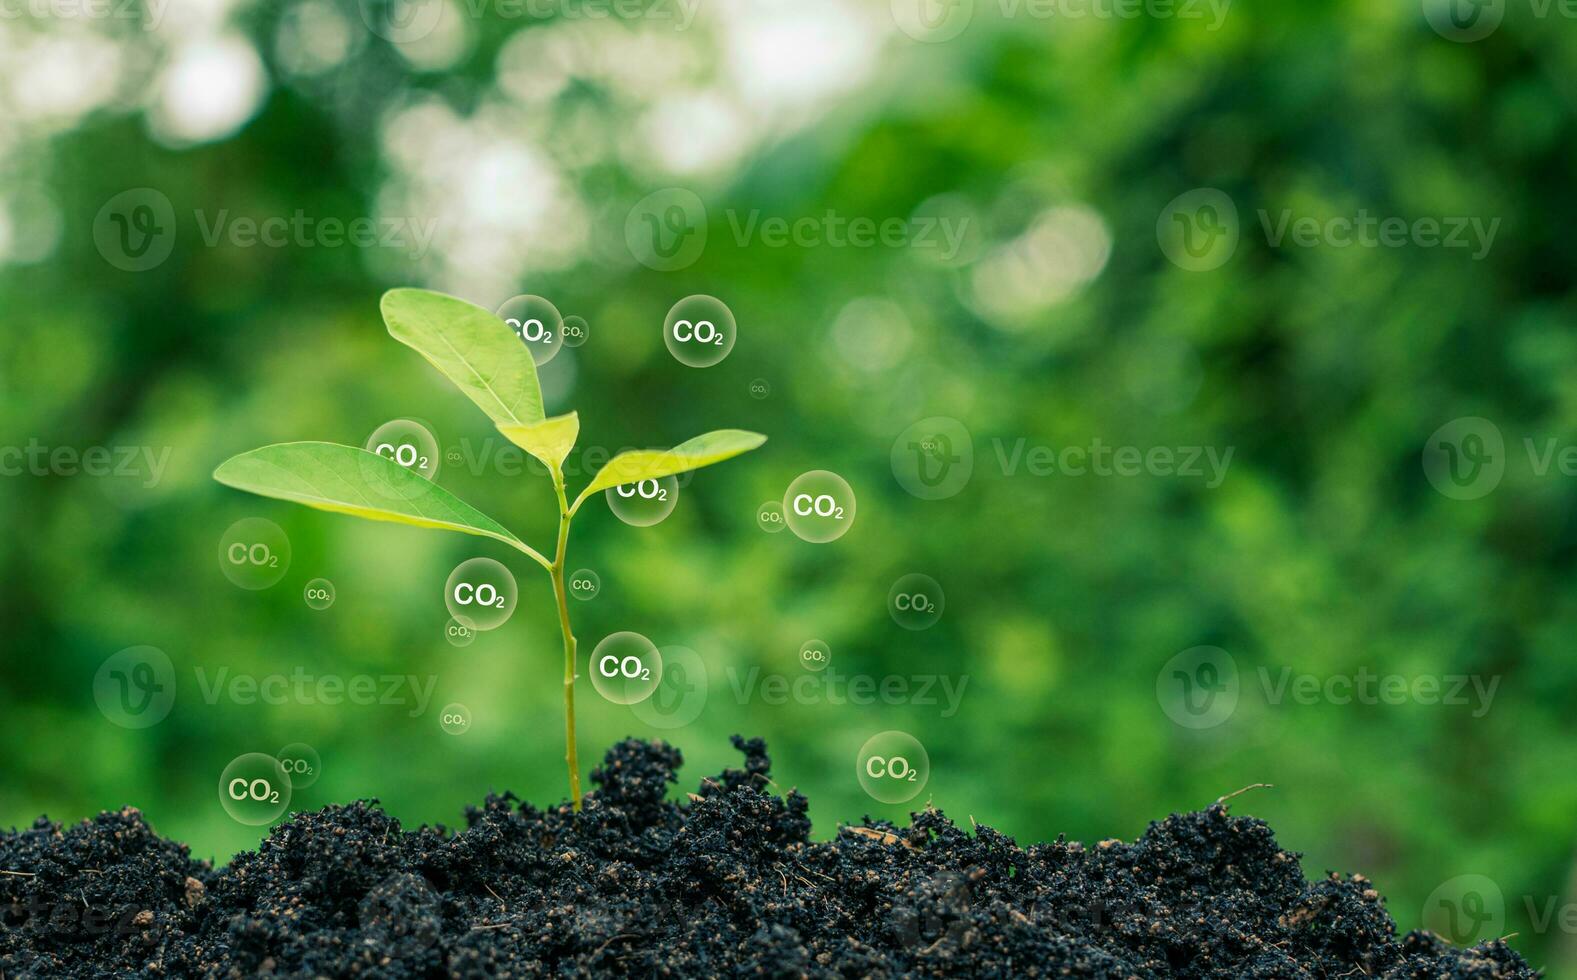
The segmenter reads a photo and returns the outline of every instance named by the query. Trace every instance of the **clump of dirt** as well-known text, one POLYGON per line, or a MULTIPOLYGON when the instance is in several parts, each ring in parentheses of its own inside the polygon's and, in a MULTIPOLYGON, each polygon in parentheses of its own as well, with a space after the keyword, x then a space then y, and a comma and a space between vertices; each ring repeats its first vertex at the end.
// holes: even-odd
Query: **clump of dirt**
POLYGON ((222 870, 192 859, 186 847, 158 837, 131 808, 67 828, 40 818, 31 829, 0 834, 0 975, 7 977, 419 977, 620 976, 1242 978, 1247 977, 1530 978, 1538 975, 1501 941, 1460 950, 1423 931, 1399 937, 1377 890, 1358 875, 1305 881, 1296 854, 1280 849, 1267 825, 1216 806, 1156 822, 1135 842, 1104 841, 1092 848, 1063 840, 1024 847, 986 826, 967 834, 936 810, 914 814, 908 827, 869 820, 812 844, 805 796, 770 794, 765 745, 735 737, 745 764, 706 781, 682 803, 665 800, 682 755, 667 743, 627 740, 609 750, 579 816, 564 804, 543 812, 506 793, 467 811, 464 831, 426 827, 409 833, 374 804, 362 802, 296 815, 222 870))

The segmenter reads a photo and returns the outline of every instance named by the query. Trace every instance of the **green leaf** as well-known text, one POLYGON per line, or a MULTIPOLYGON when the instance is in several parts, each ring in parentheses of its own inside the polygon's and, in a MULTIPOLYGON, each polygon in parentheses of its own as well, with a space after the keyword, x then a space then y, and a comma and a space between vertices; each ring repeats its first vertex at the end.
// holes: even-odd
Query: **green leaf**
POLYGON ((758 447, 766 441, 766 436, 746 431, 729 429, 713 431, 691 439, 669 450, 644 450, 621 453, 602 468, 576 501, 575 507, 594 493, 614 487, 689 471, 723 461, 758 447))
POLYGON ((321 442, 299 442, 267 446, 229 458, 214 471, 214 478, 223 484, 267 497, 300 503, 314 508, 376 520, 454 531, 492 538, 514 547, 546 566, 546 560, 501 525, 422 476, 383 456, 353 447, 321 442))
POLYGON ((499 317, 484 308, 438 292, 412 288, 396 288, 385 293, 379 305, 390 335, 420 353, 489 415, 497 425, 522 425, 543 421, 544 411, 536 367, 529 350, 499 317))
POLYGON ((573 447, 579 434, 579 421, 577 412, 571 412, 565 415, 549 418, 539 422, 525 425, 511 425, 501 424, 497 427, 510 441, 544 463, 555 473, 560 472, 564 460, 573 447))

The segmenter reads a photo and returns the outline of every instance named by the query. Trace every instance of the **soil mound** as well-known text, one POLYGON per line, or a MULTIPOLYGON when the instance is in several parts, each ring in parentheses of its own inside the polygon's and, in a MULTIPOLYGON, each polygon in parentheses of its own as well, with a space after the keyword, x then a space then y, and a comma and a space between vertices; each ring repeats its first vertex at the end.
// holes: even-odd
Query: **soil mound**
POLYGON ((366 801, 296 815, 222 870, 191 859, 187 847, 159 838, 130 807, 68 828, 41 818, 30 829, 0 834, 0 975, 7 977, 469 977, 594 976, 1268 978, 1525 978, 1539 975, 1501 941, 1461 950, 1423 931, 1398 937, 1381 895, 1360 875, 1306 881, 1295 853, 1281 850, 1266 823, 1230 814, 1222 805, 1156 822, 1135 842, 1104 841, 1092 847, 1062 840, 1023 847, 986 826, 967 834, 934 809, 915 814, 907 828, 870 820, 813 844, 804 795, 771 795, 765 745, 735 737, 745 765, 705 781, 682 803, 665 801, 682 756, 667 743, 626 740, 608 751, 580 816, 563 804, 544 812, 506 793, 467 810, 465 830, 402 830, 397 821, 366 801))

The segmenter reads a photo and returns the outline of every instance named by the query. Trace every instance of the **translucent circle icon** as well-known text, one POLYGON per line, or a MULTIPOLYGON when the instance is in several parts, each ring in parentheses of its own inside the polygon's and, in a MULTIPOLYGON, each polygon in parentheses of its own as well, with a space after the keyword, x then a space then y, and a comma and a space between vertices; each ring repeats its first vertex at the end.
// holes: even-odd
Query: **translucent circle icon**
POLYGON ((323 578, 312 579, 305 587, 303 593, 306 604, 312 609, 321 611, 326 610, 334 604, 336 597, 336 591, 332 582, 323 578))
POLYGON ((1490 420, 1480 417, 1462 417, 1440 427, 1427 440, 1422 456, 1423 469, 1431 485, 1443 495, 1455 500, 1475 500, 1487 495, 1499 485, 1504 475, 1506 463, 1505 443, 1500 429, 1490 420))
POLYGON ((445 706, 440 713, 440 727, 449 734, 462 734, 470 729, 472 722, 472 715, 467 707, 458 703, 452 703, 445 706))
POLYGON ((736 341, 737 327, 733 314, 723 302, 709 295, 697 294, 682 299, 671 308, 664 323, 664 340, 671 354, 682 363, 695 368, 713 367, 729 355, 736 341))
POLYGON ((575 348, 582 346, 589 338, 589 324, 584 318, 577 315, 572 315, 564 318, 561 330, 564 346, 575 348))
POLYGON ((809 670, 818 672, 826 668, 830 662, 831 654, 830 646, 821 640, 812 639, 802 645, 799 652, 799 658, 802 666, 809 670))
POLYGON ((263 518, 244 518, 231 525, 221 537, 219 555, 221 570, 233 584, 248 590, 262 590, 274 585, 286 574, 292 553, 289 539, 279 526, 263 518))
POLYGON ((1222 191, 1212 188, 1196 188, 1174 198, 1160 213, 1156 227, 1158 243, 1164 255, 1179 268, 1197 272, 1213 270, 1226 263, 1236 251, 1240 233, 1238 211, 1232 199, 1222 191))
POLYGON ((1422 8, 1426 20, 1439 36, 1458 43, 1471 43, 1486 38, 1500 26, 1505 14, 1506 0, 1422 0, 1422 8))
POLYGON ((311 746, 305 743, 297 742, 285 746, 276 753, 276 758, 288 778, 294 790, 305 789, 316 783, 321 774, 321 759, 317 751, 311 746))
POLYGON ((127 729, 144 729, 162 721, 172 709, 176 694, 176 678, 173 664, 166 652, 151 646, 135 646, 117 652, 102 663, 95 675, 93 689, 95 701, 102 714, 113 723, 127 729))
POLYGON ((662 655, 651 641, 639 633, 623 631, 606 636, 592 652, 589 667, 594 687, 604 698, 616 704, 629 705, 638 703, 650 697, 660 684, 662 676, 662 655))
POLYGON ((668 517, 676 506, 679 490, 677 477, 671 475, 610 488, 605 493, 610 510, 622 521, 633 526, 644 527, 656 525, 668 517))
POLYGON ((903 731, 891 730, 877 734, 865 742, 857 756, 857 775, 862 788, 876 801, 891 804, 903 803, 915 797, 923 790, 929 779, 930 763, 928 753, 916 738, 903 731))
POLYGON ((752 397, 758 400, 766 399, 770 395, 771 389, 771 385, 766 379, 760 378, 750 381, 749 391, 752 397))
MULTIPOLYGON (((428 480, 436 479, 442 455, 437 438, 424 424, 412 419, 402 418, 391 420, 378 427, 368 438, 364 446, 367 451, 391 460, 400 466, 428 480)), ((390 486, 388 491, 397 496, 406 496, 412 493, 401 486, 390 486)), ((378 480, 372 484, 382 490, 384 481, 378 480)), ((377 471, 369 469, 368 476, 376 475, 377 471)))
POLYGON ((905 429, 894 442, 889 457, 895 479, 908 493, 920 499, 933 500, 951 497, 962 491, 972 478, 974 456, 972 437, 968 429, 957 419, 943 416, 922 419, 905 429))
POLYGON ((708 235, 707 212, 703 201, 693 192, 686 189, 669 187, 650 193, 630 209, 625 221, 625 240, 631 255, 642 264, 654 270, 668 272, 686 268, 699 259, 704 251, 708 235))
POLYGON ((564 344, 563 319, 556 307, 545 298, 533 295, 520 295, 509 300, 499 307, 496 313, 529 350, 536 365, 540 366, 552 360, 564 344))
POLYGON ((786 523, 782 504, 776 501, 769 501, 762 504, 757 514, 758 525, 765 531, 769 533, 778 533, 785 529, 786 523))
POLYGON ((709 673, 699 654, 689 648, 681 646, 664 646, 659 649, 662 667, 660 681, 651 696, 632 705, 632 713, 643 722, 659 729, 676 729, 693 723, 703 713, 709 694, 709 673))
POLYGON ((518 593, 516 581, 507 567, 492 558, 471 558, 457 566, 446 581, 444 597, 449 612, 458 622, 475 630, 484 631, 495 629, 507 622, 515 610, 518 593))
POLYGON ((842 537, 853 524, 856 508, 855 494, 848 483, 835 473, 823 470, 816 470, 802 474, 791 483, 782 502, 788 527, 801 539, 814 543, 826 543, 842 537))
POLYGON ((457 618, 450 618, 445 627, 445 638, 453 647, 462 648, 469 646, 476 638, 478 631, 457 618))
POLYGON ((589 569, 580 569, 570 575, 567 582, 567 590, 570 596, 583 600, 589 600, 595 597, 600 591, 601 585, 599 576, 593 571, 589 569))
POLYGON ((1441 937, 1458 946, 1467 947, 1504 936, 1506 932, 1506 906, 1504 893, 1496 881, 1482 874, 1464 874, 1449 879, 1433 890, 1426 900, 1421 918, 1423 926, 1441 937))
POLYGON ((101 256, 114 267, 129 272, 147 271, 161 265, 171 254, 176 240, 177 224, 173 204, 163 192, 150 188, 135 188, 118 193, 104 204, 95 216, 92 229, 94 243, 101 256))
POLYGON ((224 769, 219 782, 218 791, 222 806, 232 818, 245 825, 260 826, 271 823, 285 812, 291 802, 292 782, 278 758, 262 753, 253 752, 237 757, 224 769))
POLYGON ((925 574, 913 573, 900 577, 890 589, 888 600, 889 612, 896 623, 906 629, 917 631, 931 627, 941 618, 945 605, 945 597, 939 582, 925 574))
POLYGON ((1158 673, 1156 681, 1157 699, 1166 715, 1179 726, 1192 729, 1206 729, 1215 727, 1227 721, 1235 711, 1240 691, 1240 679, 1234 659, 1225 650, 1211 646, 1199 646, 1180 652, 1168 660, 1158 673))

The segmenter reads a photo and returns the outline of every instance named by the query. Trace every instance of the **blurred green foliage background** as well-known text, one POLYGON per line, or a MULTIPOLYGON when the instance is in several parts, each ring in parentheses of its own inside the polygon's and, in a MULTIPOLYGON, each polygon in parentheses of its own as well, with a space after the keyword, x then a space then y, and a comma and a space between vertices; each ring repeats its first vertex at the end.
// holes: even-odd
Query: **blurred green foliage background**
MULTIPOLYGON (((1267 819, 1312 874, 1359 870, 1375 880, 1403 929, 1420 925, 1429 893, 1456 874, 1488 874, 1503 891, 1507 931, 1536 964, 1577 976, 1575 937, 1531 914, 1571 900, 1577 818, 1575 478, 1531 468, 1523 441, 1577 443, 1577 353, 1572 291, 1577 33, 1561 15, 1510 3, 1498 31, 1472 44, 1441 36, 1417 4, 1234 5, 1224 16, 1039 17, 982 1, 956 38, 915 39, 882 1, 701 3, 682 30, 670 4, 625 18, 457 1, 423 37, 391 42, 379 8, 337 0, 261 4, 170 2, 157 17, 36 15, 0 21, 0 444, 170 448, 160 480, 25 473, 0 479, 0 710, 9 758, 0 771, 0 826, 136 804, 160 831, 221 862, 259 839, 217 805, 217 775, 234 756, 303 740, 321 752, 325 771, 296 809, 375 796, 406 823, 454 823, 491 788, 545 804, 565 795, 557 629, 545 575, 490 541, 355 521, 245 496, 210 481, 219 460, 264 443, 316 438, 359 445, 383 421, 414 415, 468 457, 506 449, 480 412, 382 328, 376 302, 386 287, 426 284, 492 307, 518 292, 540 293, 590 324, 590 340, 542 369, 549 411, 580 410, 583 446, 665 446, 718 426, 767 432, 764 450, 697 474, 664 524, 628 528, 595 501, 578 520, 569 563, 600 574, 602 594, 573 608, 583 647, 621 628, 698 650, 710 670, 709 702, 695 723, 665 732, 580 685, 583 760, 627 734, 670 737, 687 755, 680 791, 735 761, 730 732, 767 737, 779 785, 807 792, 820 836, 861 815, 904 816, 861 792, 853 755, 878 730, 912 731, 933 761, 924 801, 1031 840, 1133 838, 1152 820, 1260 781, 1234 808, 1267 819), (817 637, 844 674, 968 676, 962 707, 766 703, 734 694, 731 675, 802 672, 796 652, 817 637), (430 707, 208 704, 194 676, 206 672, 437 675, 430 707), (1257 213, 1466 217, 1500 221, 1493 248, 1273 246, 1257 213), (1259 670, 1499 677, 1490 711, 1460 705, 1271 703, 1259 670), (1025 446, 1206 446, 1234 452, 1226 479, 1010 473, 999 452, 1025 446), (751 216, 796 218, 947 215, 968 223, 962 249, 775 244, 737 231, 751 216), (93 675, 108 655, 139 643, 160 647, 175 661, 179 694, 167 720, 141 732, 116 727, 94 706, 93 675), (436 228, 430 249, 205 241, 220 212, 235 217, 372 218, 436 228), (1173 723, 1157 702, 1156 675, 1176 653, 1204 643, 1229 651, 1242 678, 1239 705, 1223 724, 1196 732, 1173 723), (975 471, 960 494, 929 502, 902 490, 888 458, 898 434, 927 415, 957 418, 974 434, 975 471), (1490 418, 1507 438, 1504 482, 1476 501, 1435 493, 1419 461, 1431 432, 1464 415, 1490 418), (1220 269, 1191 272, 1166 259, 1155 228, 1169 201, 1194 187, 1217 187, 1237 204, 1242 241, 1220 269), (624 236, 632 205, 667 186, 695 191, 707 207, 705 252, 689 267, 664 273, 637 263, 624 236), (840 472, 860 501, 851 533, 826 546, 760 530, 755 511, 811 468, 840 472), (462 650, 445 643, 444 577, 475 554, 509 562, 522 589, 514 619, 462 650), (127 188, 153 188, 172 202, 177 233, 169 258, 145 272, 117 269, 94 244, 99 209, 127 188), (660 327, 671 303, 697 291, 725 299, 739 320, 739 344, 720 366, 696 371, 668 356, 660 327), (247 515, 278 522, 295 552, 283 581, 257 594, 231 586, 216 561, 220 534, 247 515), (929 631, 900 630, 885 608, 895 578, 931 574, 946 590, 946 615, 929 631), (301 588, 321 575, 339 592, 331 610, 308 609, 301 588), (471 731, 446 735, 437 708, 467 704, 471 731)), ((438 481, 545 549, 555 525, 548 480, 446 461, 438 481)))

